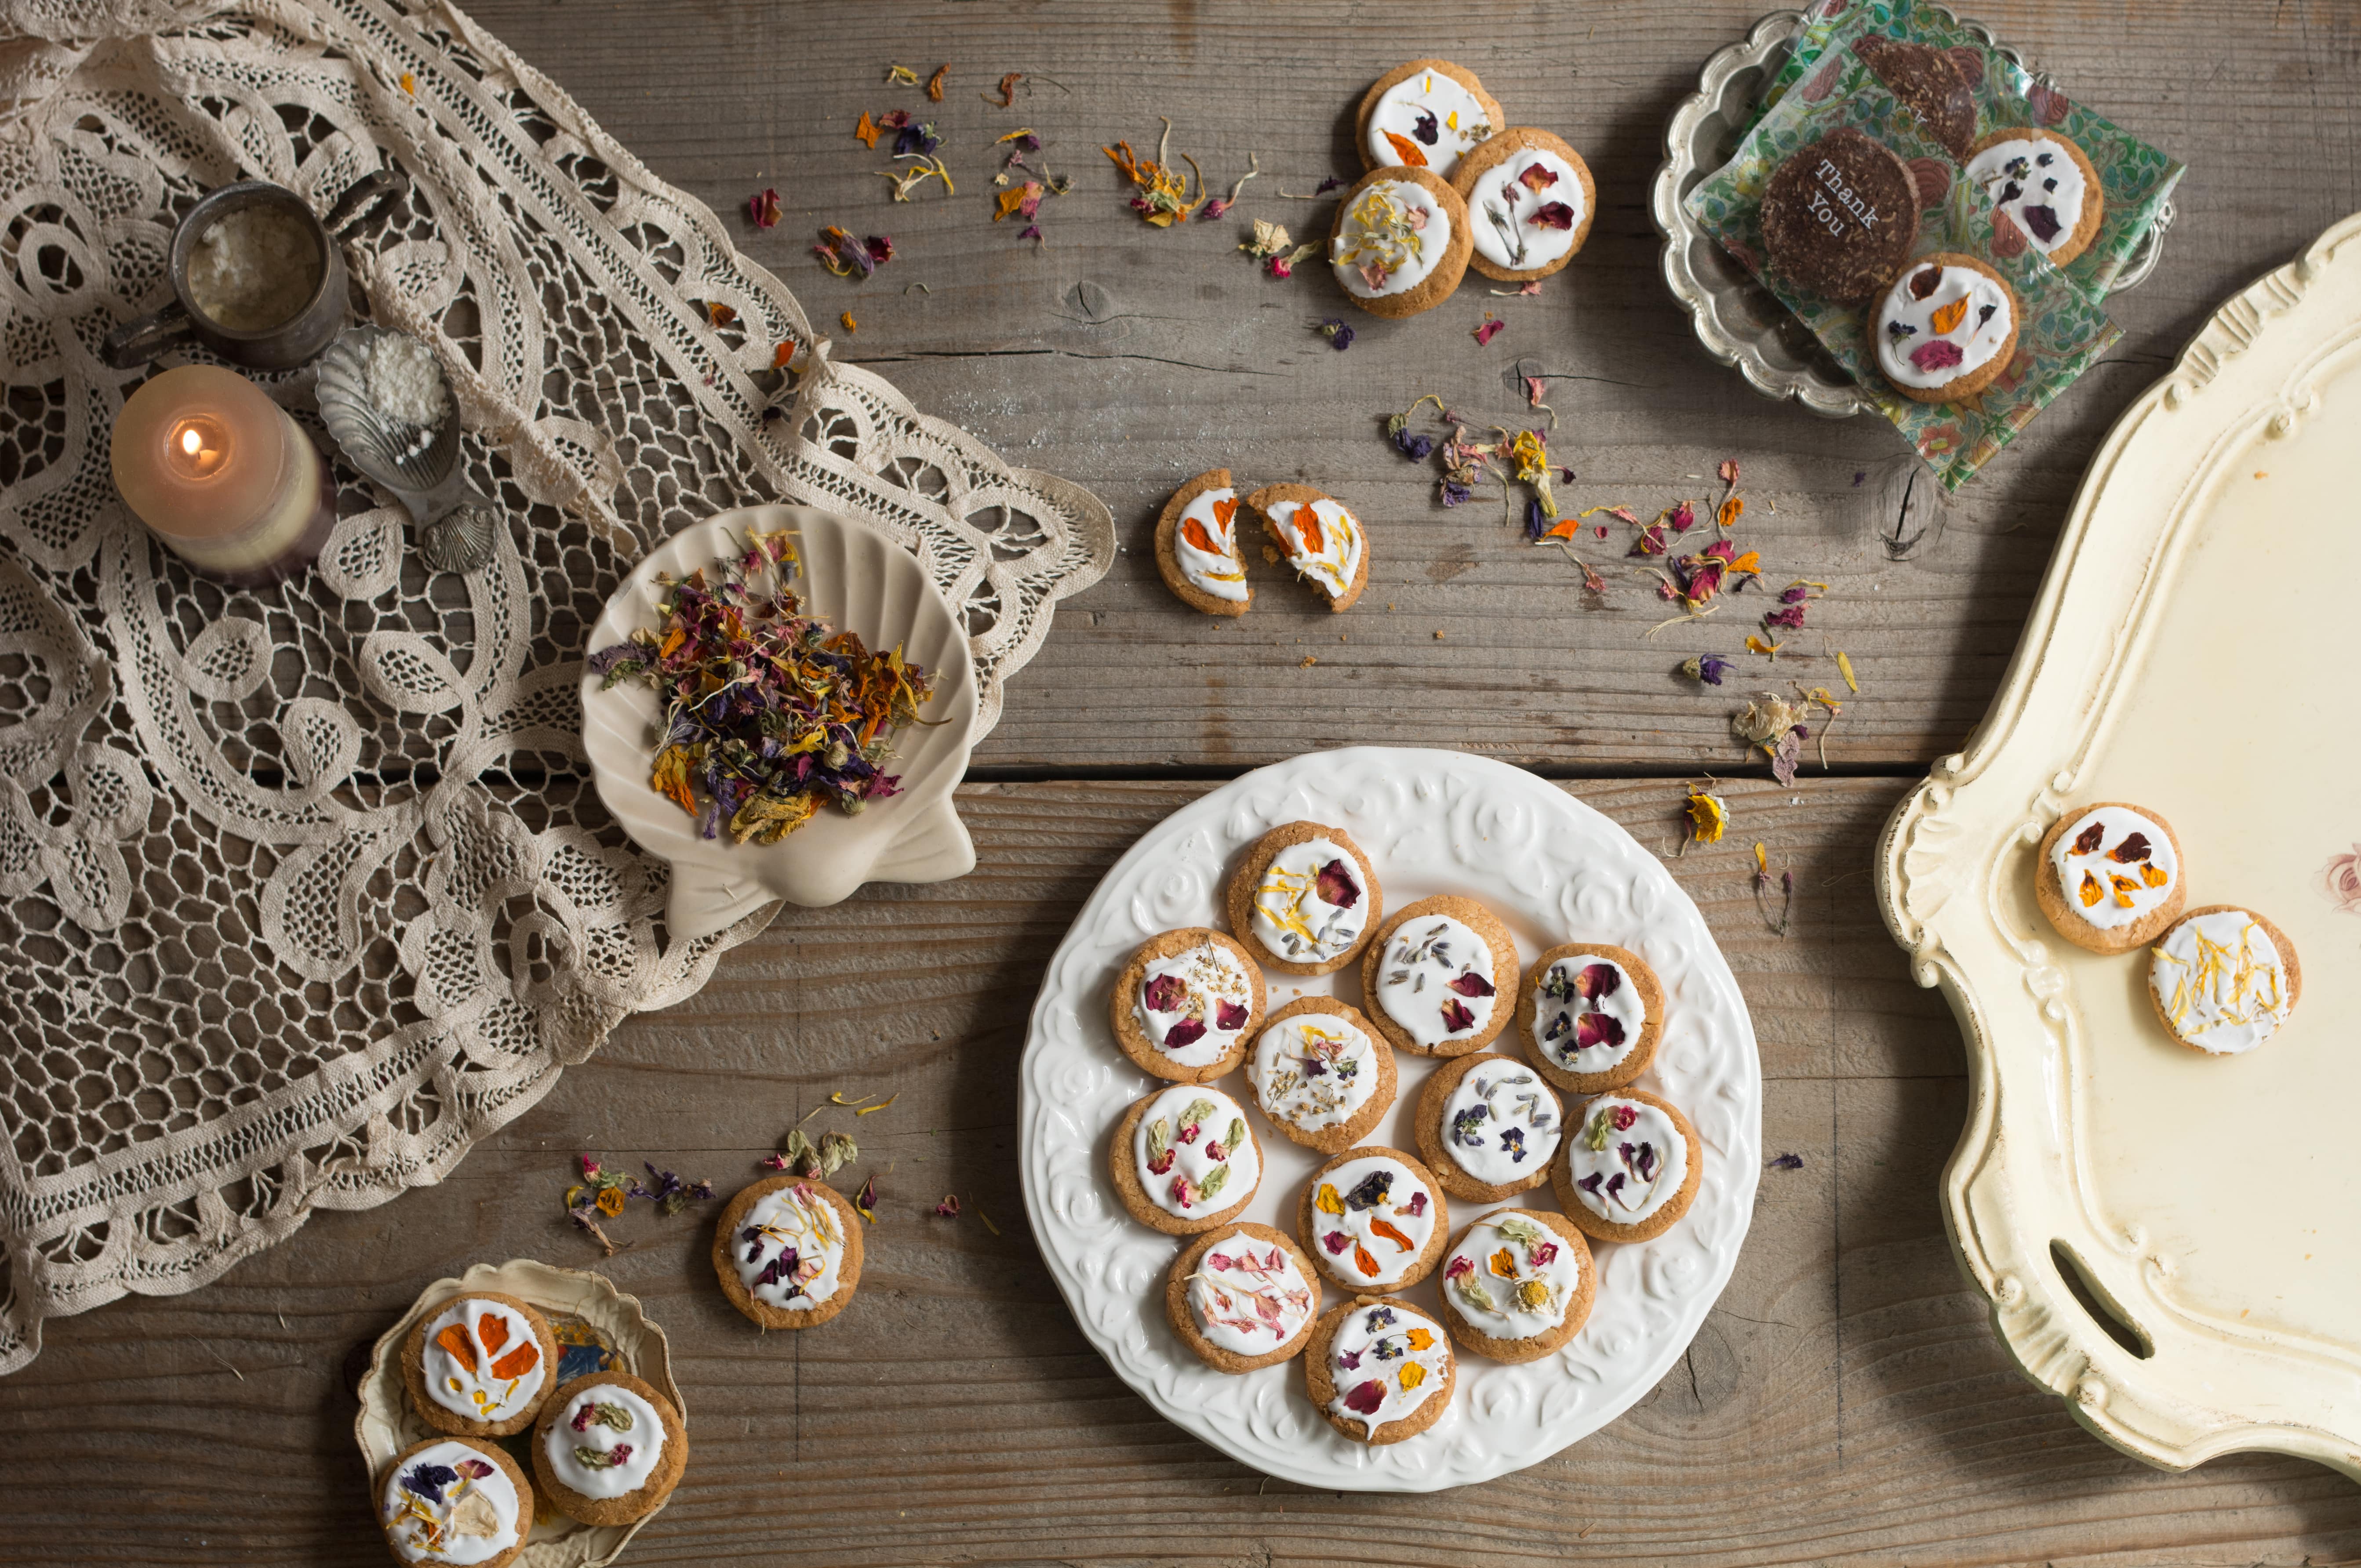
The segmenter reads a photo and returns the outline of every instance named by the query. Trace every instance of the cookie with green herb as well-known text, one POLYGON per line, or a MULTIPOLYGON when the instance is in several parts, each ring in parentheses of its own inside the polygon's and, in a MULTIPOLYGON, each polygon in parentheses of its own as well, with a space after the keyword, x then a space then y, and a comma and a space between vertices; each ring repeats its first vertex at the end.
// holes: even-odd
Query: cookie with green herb
POLYGON ((1565 1216, 1539 1210, 1510 1208, 1485 1214, 1455 1237, 1444 1257, 1440 1292, 1444 1324, 1460 1347, 1496 1361, 1517 1364, 1539 1359, 1563 1347, 1585 1324, 1595 1301, 1596 1268, 1588 1245, 1579 1228, 1565 1216))
POLYGON ((1984 391, 2011 364, 2019 336, 2020 302, 2006 280, 1982 259, 1961 253, 1942 251, 1916 259, 1896 278, 1872 312, 1870 329, 1877 367, 1904 397, 1927 404, 1968 401, 1984 391))
POLYGON ((1382 915, 1382 891, 1367 857, 1344 830, 1301 820, 1273 828, 1247 848, 1224 893, 1229 927, 1252 955, 1268 967, 1290 975, 1321 975, 1344 968, 1360 954, 1382 915))
POLYGON ((1564 268, 1586 242, 1597 208, 1595 182, 1581 155, 1554 133, 1532 127, 1510 127, 1496 135, 1458 161, 1450 180, 1469 212, 1472 246, 1469 265, 1485 276, 1499 281, 1522 282, 1546 278, 1564 268))
POLYGON ((1487 1052, 1447 1061, 1428 1078, 1413 1113, 1413 1130, 1419 1151, 1441 1186, 1452 1196, 1477 1201, 1498 1201, 1543 1185, 1565 1130, 1563 1103, 1532 1063, 1520 1057, 1487 1052))
POLYGON ((1297 1235, 1321 1273, 1347 1290, 1387 1293, 1406 1289, 1426 1277, 1439 1260, 1449 1228, 1448 1208, 1434 1172, 1415 1156, 1379 1145, 1350 1148, 1324 1163, 1305 1185, 1299 1201, 1297 1235))
POLYGON ((2061 938, 2091 951, 2110 956, 2133 952, 2152 943, 2180 916, 2185 903, 2184 858, 2172 826, 2152 808, 2124 802, 2096 802, 2068 811, 2046 834, 2036 852, 2034 872, 2036 903, 2061 938))
POLYGON ((1552 948, 1540 956, 1523 980, 1516 1014, 1515 1039, 1552 1084, 1571 1093, 1589 1096, 1634 1082, 1652 1065, 1662 1037, 1665 1013, 1664 992, 1653 970, 1637 952, 1612 944, 1576 942, 1552 948))
POLYGON ((1246 505, 1260 521, 1270 543, 1266 553, 1281 560, 1324 597, 1332 611, 1341 613, 1357 601, 1368 580, 1370 554, 1366 533, 1358 519, 1340 501, 1307 485, 1281 484, 1260 488, 1246 498, 1246 505))
POLYGON ((1394 68, 1367 89, 1356 110, 1356 140, 1367 170, 1404 167, 1426 169, 1447 179, 1456 162, 1486 141, 1504 121, 1502 110, 1471 70, 1440 59, 1420 59, 1394 68))
POLYGON ((1363 955, 1362 985, 1371 1021, 1395 1047, 1421 1055, 1455 1057, 1483 1048, 1501 1034, 1510 1016, 1510 1002, 1519 986, 1519 963, 1513 937, 1492 912, 1474 900, 1446 894, 1419 901, 1389 916, 1363 955))
POLYGON ((1239 1064, 1265 1009, 1264 980, 1249 954, 1232 938, 1209 928, 1191 927, 1159 933, 1137 948, 1118 976, 1110 998, 1110 1021, 1119 1045, 1135 1064, 1157 1077, 1179 1082, 1202 1083, 1216 1080, 1239 1064))
POLYGON ((1368 1135, 1394 1102, 1399 1074, 1391 1047, 1356 1008, 1330 997, 1301 997, 1275 1012, 1253 1041, 1246 1059, 1246 1076, 1264 1117, 1290 1141, 1331 1156, 1352 1146, 1368 1135))
POLYGON ((689 1452, 684 1424, 672 1400, 652 1385, 630 1374, 611 1370, 580 1376, 561 1387, 544 1408, 536 1427, 532 1456, 541 1496, 566 1517, 593 1525, 622 1525, 642 1519, 663 1506, 681 1479, 689 1452))
POLYGON ((1214 469, 1195 477, 1173 494, 1159 517, 1154 543, 1159 576, 1178 599, 1204 614, 1243 616, 1251 606, 1252 589, 1247 582, 1236 520, 1239 504, 1228 469, 1214 469))
POLYGON ((1399 1442, 1430 1429, 1445 1412, 1455 1388, 1455 1359, 1448 1335, 1433 1319, 1396 1298, 1361 1298, 1323 1314, 1304 1352, 1306 1394, 1335 1430, 1347 1438, 1378 1446, 1399 1442))
POLYGON ((528 1301, 499 1292, 478 1290, 454 1296, 420 1318, 405 1339, 401 1361, 403 1379, 413 1408, 429 1427, 461 1436, 500 1438, 528 1428, 555 1380, 560 1354, 548 1319, 528 1301))
POLYGON ((2076 142, 2054 131, 2036 126, 2013 126, 1993 131, 1974 141, 1963 172, 1968 181, 1982 187, 1993 203, 1993 254, 2007 258, 2029 247, 2046 257, 2053 266, 2063 268, 2087 250, 2103 223, 2105 205, 2103 183, 2086 154, 2076 142))
POLYGON ((1585 1104, 1551 1171, 1553 1190, 1569 1220, 1593 1239, 1624 1242, 1644 1241, 1664 1233, 1686 1212, 1700 1188, 1706 1152, 1692 1123, 1668 1101, 1633 1087, 1598 1096, 1585 1104))
POLYGON ((521 1467, 493 1441, 432 1435, 401 1450, 387 1466, 378 1488, 379 1519, 390 1551, 402 1563, 468 1563, 473 1568, 505 1568, 521 1555, 533 1526, 535 1510, 533 1490, 521 1467))
POLYGON ((1165 1298, 1167 1318, 1178 1337, 1206 1364, 1224 1373, 1240 1374, 1283 1362, 1301 1353, 1314 1331, 1321 1289, 1310 1262, 1290 1237, 1269 1226, 1242 1223, 1206 1233, 1180 1253, 1169 1271, 1165 1298))
POLYGON ((862 1222, 851 1202, 829 1186, 807 1177, 785 1175, 752 1183, 731 1199, 718 1221, 711 1259, 724 1294, 740 1312, 764 1329, 806 1329, 828 1321, 851 1304, 863 1265, 862 1222))
POLYGON ((1440 303, 1455 290, 1465 274, 1474 245, 1466 204, 1446 180, 1424 168, 1390 168, 1373 170, 1351 187, 1338 203, 1329 240, 1329 258, 1339 285, 1352 302, 1374 315, 1398 319, 1416 315, 1440 303))
POLYGON ((1236 1218, 1257 1190, 1264 1168, 1260 1147, 1239 1103, 1224 1091, 1199 1085, 1176 1085, 1153 1091, 1130 1106, 1116 1126, 1108 1151, 1110 1175, 1125 1209, 1137 1222, 1170 1235, 1196 1235, 1236 1218))
POLYGON ((1919 202, 1911 170, 1900 155, 1859 130, 1847 126, 1794 151, 1773 171, 1759 208, 1764 253, 1770 263, 1800 289, 1839 302, 1869 299, 1894 278, 1912 256, 1919 228, 1919 202))

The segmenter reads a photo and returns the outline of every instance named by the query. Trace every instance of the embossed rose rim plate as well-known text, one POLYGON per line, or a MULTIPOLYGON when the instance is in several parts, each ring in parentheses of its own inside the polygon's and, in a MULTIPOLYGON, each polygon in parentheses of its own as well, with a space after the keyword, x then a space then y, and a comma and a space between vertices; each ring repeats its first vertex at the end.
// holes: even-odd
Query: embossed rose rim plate
POLYGON ((920 712, 925 723, 904 729, 889 769, 902 776, 901 792, 852 817, 825 806, 806 824, 768 847, 699 838, 694 820, 648 783, 662 708, 656 692, 634 684, 602 690, 603 679, 585 667, 581 682, 585 746, 601 799, 638 845, 672 866, 666 925, 675 939, 710 936, 774 899, 816 907, 839 903, 867 881, 925 883, 954 879, 974 869, 974 847, 952 801, 972 746, 979 699, 970 647, 954 608, 911 552, 868 527, 818 509, 773 504, 732 510, 685 527, 642 560, 610 598, 590 636, 586 652, 610 646, 659 621, 657 576, 682 576, 742 553, 749 531, 792 531, 802 564, 795 587, 807 612, 860 635, 872 650, 903 646, 906 655, 935 675, 935 695, 920 712))
MULTIPOLYGON (((523 1258, 498 1265, 476 1264, 456 1278, 443 1278, 427 1287, 401 1319, 376 1342, 360 1386, 354 1431, 368 1480, 371 1518, 376 1518, 387 1464, 403 1448, 434 1433, 416 1414, 404 1384, 401 1358, 407 1335, 419 1321, 463 1292, 497 1291, 527 1301, 553 1318, 564 1356, 568 1340, 592 1330, 615 1353, 611 1369, 632 1373, 664 1393, 687 1425, 688 1410, 670 1368, 668 1342, 662 1329, 647 1319, 640 1302, 600 1276, 523 1258)), ((519 1562, 522 1568, 603 1568, 616 1560, 642 1526, 663 1511, 669 1499, 639 1520, 624 1526, 590 1526, 556 1515, 535 1526, 519 1562)), ((498 1440, 529 1477, 533 1476, 530 1429, 514 1438, 498 1440)))
MULTIPOLYGON (((1120 1376, 1168 1419, 1236 1459, 1279 1478, 1334 1490, 1424 1492, 1480 1481, 1526 1467, 1599 1429, 1651 1390, 1684 1352, 1730 1275, 1747 1231, 1759 1172, 1761 1077, 1752 1028, 1737 984, 1697 909, 1658 858, 1604 816, 1535 776, 1490 760, 1444 750, 1356 748, 1308 754, 1250 773, 1183 807, 1147 832, 1103 879, 1050 960, 1021 1065, 1020 1170, 1032 1229, 1082 1331, 1120 1376), (1221 893, 1243 849, 1272 827, 1301 818, 1344 828, 1371 857, 1388 910, 1446 892, 1482 900, 1515 935, 1522 964, 1563 940, 1609 941, 1638 949, 1659 973, 1667 994, 1666 1032, 1653 1069, 1640 1080, 1688 1113, 1708 1150, 1702 1187, 1691 1211, 1664 1236, 1642 1245, 1597 1244, 1598 1301, 1587 1326, 1557 1354, 1513 1367, 1463 1354, 1453 1404, 1434 1428, 1400 1443, 1373 1449, 1341 1437, 1305 1397, 1300 1360, 1236 1376, 1213 1371, 1179 1342, 1164 1318, 1164 1278, 1183 1243, 1130 1220, 1107 1177, 1106 1146, 1126 1107, 1158 1084, 1123 1057, 1109 1028, 1107 994, 1124 961, 1148 936, 1182 926, 1224 927, 1221 893)), ((1293 1232, 1298 1195, 1321 1157, 1280 1137, 1249 1109, 1267 1168, 1244 1218, 1293 1232)), ((1435 1061, 1400 1053, 1398 1098, 1365 1142, 1415 1148, 1409 1113, 1435 1061)), ((1308 979, 1265 971, 1273 1010, 1301 993, 1361 1003, 1357 962, 1337 975, 1308 979)), ((1439 1303, 1433 1278, 1403 1298, 1433 1315, 1439 1303)), ((1247 1105, 1254 1098, 1241 1070, 1216 1086, 1247 1105)), ((1493 1206, 1452 1201, 1454 1230, 1493 1206)), ((1517 1201, 1543 1210, 1555 1206, 1546 1186, 1517 1201)), ((1323 1309, 1347 1298, 1327 1286, 1323 1309)))
POLYGON ((1943 1212, 1964 1266, 1991 1301, 1995 1332, 2029 1377, 2065 1397, 2082 1423, 2125 1452, 2174 1470, 2247 1448, 2299 1453, 2361 1478, 2361 1234, 2350 1222, 2361 1149, 2351 1130, 2361 1081, 2360 732, 2349 717, 2350 573, 2334 567, 2350 528, 2351 454, 2361 433, 2361 215, 2224 304, 2162 380, 2130 406, 2091 464, 2006 680, 1982 728, 1896 809, 1876 861, 1881 905, 1921 984, 1940 985, 1962 1025, 1971 1075, 1967 1124, 1943 1179, 1943 1212), (2103 959, 2056 938, 2031 896, 2034 846, 2067 808, 2101 798, 2137 802, 2164 815, 2180 840, 2189 905, 2236 904, 2262 913, 2290 937, 2301 962, 2301 1000, 2274 1036, 2246 1056, 2208 1058, 2170 1043, 2146 1001, 2147 956, 2103 959))

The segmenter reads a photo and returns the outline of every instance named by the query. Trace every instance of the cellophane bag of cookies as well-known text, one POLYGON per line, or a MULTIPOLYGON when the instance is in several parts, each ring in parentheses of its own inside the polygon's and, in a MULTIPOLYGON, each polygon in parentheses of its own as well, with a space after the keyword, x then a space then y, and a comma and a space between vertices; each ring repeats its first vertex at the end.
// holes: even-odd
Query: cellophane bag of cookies
MULTIPOLYGON (((1996 211, 2060 200, 2053 192, 2028 199, 2025 179, 1983 181, 1968 177, 1981 147, 2026 127, 2025 101, 1994 90, 1998 73, 1989 49, 1975 49, 1983 86, 1969 87, 1970 70, 1948 49, 1898 42, 1879 25, 1883 17, 1864 6, 1832 32, 1804 87, 1785 93, 1743 138, 1735 158, 1691 191, 1686 206, 1697 221, 1803 322, 1905 436, 1949 492, 1964 484, 2121 334, 2097 302, 2050 259, 2050 252, 2091 240, 2078 222, 2048 247, 2013 243, 1996 211), (1907 398, 1881 367, 1872 320, 1883 298, 1935 255, 1963 257, 2006 285, 2014 299, 2004 362, 1982 366, 1973 394, 1941 402, 1907 398), (1886 166, 1887 201, 1868 202, 1844 180, 1800 181, 1779 181, 1789 200, 1811 188, 1814 211, 1787 214, 1859 232, 1863 223, 1898 246, 1877 269, 1839 284, 1824 275, 1809 282, 1764 244, 1763 205, 1781 170, 1796 154, 1855 135, 1876 146, 1850 145, 1886 166), (1896 214, 1915 198, 1916 214, 1896 214)), ((2062 147, 2044 144, 2051 161, 2035 181, 2057 178, 2062 147)), ((1936 334, 1951 329, 1922 321, 1895 329, 1936 334)))

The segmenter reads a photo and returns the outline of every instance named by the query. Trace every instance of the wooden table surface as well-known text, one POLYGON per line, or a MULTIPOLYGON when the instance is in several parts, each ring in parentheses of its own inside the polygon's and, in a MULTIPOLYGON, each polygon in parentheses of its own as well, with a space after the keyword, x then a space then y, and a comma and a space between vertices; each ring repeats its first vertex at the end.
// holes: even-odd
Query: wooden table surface
POLYGON ((352 1436, 349 1362, 432 1280, 477 1262, 525 1255, 605 1272, 667 1327, 695 1431, 691 1475, 630 1563, 2002 1563, 2296 1564, 2361 1554, 2361 1493, 2323 1468, 2248 1454, 2167 1476, 2106 1448, 2013 1369, 1949 1252, 1936 1193, 1966 1102, 1958 1030, 1937 997, 1914 987, 1874 912, 1868 866, 1877 828, 1928 761, 1959 748, 1995 688, 2090 452, 2220 299, 2356 206, 2361 35, 2349 6, 2007 0, 1977 7, 2066 88, 2190 163, 2162 268, 2116 305, 2124 340, 1987 472, 1946 504, 1882 421, 1828 422, 1760 400, 1701 353, 1663 286, 1645 203, 1664 118, 1706 55, 1755 19, 1749 4, 1469 5, 1433 16, 1342 3, 1005 5, 482 0, 473 9, 662 174, 726 213, 775 184, 787 217, 741 239, 819 316, 858 315, 839 348, 1010 455, 1087 484, 1113 506, 1126 550, 1105 580, 1063 608, 961 795, 980 864, 952 885, 868 890, 838 910, 787 913, 679 1008, 635 1020, 441 1185, 364 1213, 332 1213, 190 1297, 128 1300, 49 1325, 40 1358, 0 1386, 0 1561, 30 1563, 381 1563, 352 1436), (1538 768, 1650 842, 1671 842, 1682 782, 1709 769, 1731 783, 1738 830, 1674 866, 1738 970, 1762 1042, 1765 1149, 1804 1160, 1767 1173, 1738 1274, 1684 1362, 1639 1407, 1593 1438, 1500 1482, 1422 1498, 1341 1496, 1269 1481, 1178 1432, 1126 1389, 1078 1334, 1026 1230, 1015 1168, 1016 1068, 1043 963, 1094 882, 1137 834, 1220 777, 1311 748, 1367 740, 1455 745, 1538 768), (1347 310, 1319 269, 1273 283, 1234 248, 1253 216, 1318 229, 1326 209, 1279 197, 1351 169, 1350 112, 1367 80, 1420 52, 1473 66, 1517 120, 1559 129, 1597 170, 1600 213, 1587 249, 1535 300, 1463 292, 1415 322, 1379 324, 1347 310), (1832 585, 1776 671, 1739 651, 1759 607, 1646 641, 1660 603, 1611 555, 1602 598, 1479 503, 1445 512, 1378 422, 1424 391, 1506 422, 1523 372, 1552 379, 1566 501, 1656 511, 1736 455, 1768 576, 1832 585), (758 1338, 712 1288, 707 1221, 631 1212, 606 1260, 558 1212, 577 1150, 740 1185, 797 1120, 836 1091, 900 1095, 855 1129, 881 1197, 859 1302, 825 1332, 758 1338), (1370 589, 1343 619, 1272 582, 1242 623, 1196 617, 1161 588, 1147 547, 1155 510, 1178 480, 1213 465, 1348 494, 1376 531, 1370 589), (850 126, 861 110, 921 104, 880 83, 887 63, 951 63, 942 121, 961 193, 892 206, 850 126), (1748 691, 1835 683, 1829 651, 1848 650, 1864 688, 1794 788, 1775 787, 1729 740, 1729 714, 1748 691), (1154 143, 1163 113, 1217 186, 1262 163, 1232 218, 1158 233, 1128 213, 1101 142, 1154 143), (1044 209, 1045 249, 987 220, 985 142, 1024 124, 1076 186, 1044 209), (894 236, 899 258, 865 287, 826 276, 807 247, 827 223, 894 236), (1760 838, 1800 882, 1792 929, 1773 936, 1753 905, 1747 845, 1760 838), (1730 687, 1702 690, 1671 673, 1693 651, 1741 659, 1730 687), (1312 330, 1323 315, 1352 315, 1361 338, 1340 356, 1312 330), (1012 111, 977 97, 1007 71, 1029 75, 1012 111), (1487 307, 1510 323, 1488 349, 1469 336, 1487 307))

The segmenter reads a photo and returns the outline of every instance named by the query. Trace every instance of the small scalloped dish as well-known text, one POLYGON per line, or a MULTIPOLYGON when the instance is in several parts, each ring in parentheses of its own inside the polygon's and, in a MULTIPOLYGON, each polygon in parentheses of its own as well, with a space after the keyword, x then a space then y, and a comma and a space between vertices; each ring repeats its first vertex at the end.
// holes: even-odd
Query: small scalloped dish
POLYGON ((672 867, 666 925, 674 940, 715 935, 774 900, 813 907, 839 904, 866 882, 928 883, 954 879, 974 869, 974 848, 951 798, 966 767, 979 707, 971 649, 957 612, 916 557, 899 544, 850 520, 815 509, 774 504, 733 510, 686 526, 643 558, 610 598, 589 637, 585 652, 623 641, 633 630, 657 624, 659 572, 679 577, 741 552, 749 531, 792 531, 801 565, 794 586, 808 612, 882 650, 899 645, 936 680, 920 723, 902 730, 889 769, 901 774, 901 792, 851 817, 829 806, 772 846, 699 838, 695 820, 649 784, 661 707, 656 692, 631 683, 602 690, 602 678, 585 669, 581 685, 584 743, 601 799, 637 844, 672 867))
MULTIPOLYGON (((401 1319, 377 1341, 361 1384, 354 1432, 368 1478, 372 1519, 387 1465, 405 1446, 434 1433, 416 1414, 405 1387, 401 1362, 404 1342, 414 1324, 457 1295, 476 1291, 498 1291, 529 1302, 549 1317, 559 1345, 560 1364, 552 1389, 575 1376, 615 1369, 637 1376, 663 1392, 687 1424, 686 1406, 670 1368, 667 1336, 647 1318, 638 1299, 621 1293, 604 1277, 522 1258, 473 1266, 457 1278, 442 1278, 425 1288, 401 1319)), ((665 1503, 627 1526, 600 1526, 579 1523, 538 1504, 535 1525, 519 1561, 521 1568, 603 1568, 616 1560, 642 1525, 661 1512, 665 1503)), ((514 1437, 497 1441, 531 1477, 530 1428, 514 1437)))

